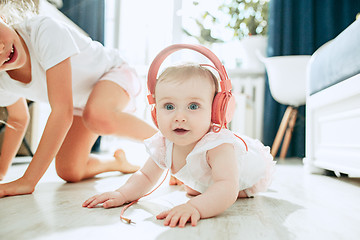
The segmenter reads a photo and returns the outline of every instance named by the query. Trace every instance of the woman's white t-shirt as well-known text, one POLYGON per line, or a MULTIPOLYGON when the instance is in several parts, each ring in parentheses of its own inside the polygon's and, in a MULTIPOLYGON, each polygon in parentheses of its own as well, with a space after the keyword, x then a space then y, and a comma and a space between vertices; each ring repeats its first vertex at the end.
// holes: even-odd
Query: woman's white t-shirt
POLYGON ((79 108, 84 107, 95 83, 99 80, 101 76, 112 68, 125 63, 117 50, 105 48, 101 43, 94 41, 67 24, 45 16, 37 16, 13 27, 24 40, 28 48, 31 59, 31 68, 32 74, 30 83, 25 84, 10 78, 6 72, 0 72, 0 106, 8 106, 14 103, 21 97, 37 102, 48 102, 46 75, 46 71, 67 58, 71 57, 73 99, 74 107, 79 108))

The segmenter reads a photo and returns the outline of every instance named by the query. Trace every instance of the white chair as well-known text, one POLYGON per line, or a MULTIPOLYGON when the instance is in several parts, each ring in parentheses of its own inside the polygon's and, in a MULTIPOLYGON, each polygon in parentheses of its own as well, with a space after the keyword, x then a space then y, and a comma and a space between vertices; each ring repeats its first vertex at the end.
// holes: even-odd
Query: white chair
POLYGON ((258 55, 259 59, 264 63, 267 71, 271 95, 277 102, 288 106, 285 112, 271 149, 272 156, 275 157, 278 151, 283 138, 284 136, 284 139, 280 154, 280 159, 285 158, 291 138, 293 129, 296 121, 298 111, 298 107, 305 104, 306 98, 305 88, 307 73, 307 66, 311 56, 309 55, 296 55, 288 56, 266 57, 260 56, 258 55))

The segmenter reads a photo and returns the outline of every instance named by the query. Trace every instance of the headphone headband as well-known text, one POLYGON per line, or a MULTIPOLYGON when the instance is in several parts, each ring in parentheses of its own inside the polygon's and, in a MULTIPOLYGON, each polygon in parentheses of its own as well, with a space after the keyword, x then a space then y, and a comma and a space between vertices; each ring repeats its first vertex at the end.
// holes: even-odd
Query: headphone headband
POLYGON ((157 122, 156 109, 154 96, 155 92, 155 88, 157 80, 157 76, 160 66, 167 56, 176 51, 183 49, 188 49, 196 51, 200 53, 209 59, 214 65, 214 66, 207 64, 200 64, 200 66, 209 66, 215 69, 219 73, 220 77, 220 83, 221 91, 216 94, 213 101, 212 106, 212 111, 211 122, 213 123, 213 127, 214 132, 219 132, 221 128, 226 127, 231 120, 235 109, 235 100, 231 92, 231 82, 228 76, 224 67, 221 62, 214 53, 205 47, 200 45, 182 44, 174 44, 162 50, 155 58, 149 68, 147 85, 149 91, 149 95, 147 96, 149 104, 154 104, 151 111, 152 119, 157 127, 157 122))
POLYGON ((214 65, 220 76, 220 85, 222 91, 231 91, 231 83, 228 77, 223 65, 216 55, 206 47, 200 45, 186 44, 174 44, 162 50, 155 58, 150 66, 148 74, 148 79, 147 84, 150 94, 148 97, 149 103, 152 104, 154 103, 153 95, 155 92, 155 88, 159 69, 164 60, 172 53, 182 49, 188 49, 196 51, 200 53, 209 59, 214 65))

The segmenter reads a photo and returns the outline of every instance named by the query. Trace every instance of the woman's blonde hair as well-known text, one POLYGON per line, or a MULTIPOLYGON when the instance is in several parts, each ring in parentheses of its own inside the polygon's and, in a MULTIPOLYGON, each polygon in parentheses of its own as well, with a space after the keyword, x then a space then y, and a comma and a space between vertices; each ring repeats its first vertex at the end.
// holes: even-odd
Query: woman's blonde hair
POLYGON ((38 12, 39 0, 0 0, 0 15, 3 20, 9 25, 13 25, 21 22, 28 18, 29 18, 39 13, 38 12))
POLYGON ((176 81, 180 82, 182 81, 186 81, 186 79, 190 79, 191 77, 196 76, 207 78, 211 80, 214 84, 215 91, 214 93, 214 97, 219 90, 219 83, 218 79, 214 73, 212 71, 205 67, 198 64, 186 63, 188 64, 182 64, 168 67, 161 73, 157 80, 157 84, 161 82, 165 82, 176 81))

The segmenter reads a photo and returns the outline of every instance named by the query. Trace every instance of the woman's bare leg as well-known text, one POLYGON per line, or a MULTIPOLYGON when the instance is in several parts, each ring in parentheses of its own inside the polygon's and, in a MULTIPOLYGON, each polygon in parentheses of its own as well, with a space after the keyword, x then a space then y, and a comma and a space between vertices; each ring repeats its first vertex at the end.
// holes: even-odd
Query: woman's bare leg
POLYGON ((82 117, 75 116, 73 123, 56 158, 56 168, 59 176, 67 181, 76 182, 86 178, 90 178, 100 173, 112 171, 119 171, 125 173, 135 172, 140 167, 130 164, 127 160, 124 152, 121 150, 115 151, 113 159, 105 160, 101 160, 90 154, 91 148, 99 135, 115 135, 141 141, 154 135, 157 131, 147 123, 133 115, 122 112, 129 102, 129 96, 120 86, 110 81, 100 81, 95 86, 89 98, 82 117))
POLYGON ((85 125, 92 131, 100 135, 115 135, 141 141, 150 137, 155 134, 157 130, 141 119, 131 114, 123 112, 123 110, 129 102, 129 97, 125 90, 115 83, 110 81, 100 81, 95 86, 89 98, 83 114, 85 125))
POLYGON ((65 180, 71 182, 77 182, 84 179, 90 178, 100 173, 112 171, 119 171, 125 173, 131 173, 137 171, 140 167, 130 164, 127 160, 123 151, 119 150, 116 153, 116 157, 108 159, 102 159, 98 158, 94 155, 89 154, 94 143, 98 136, 85 127, 82 118, 78 116, 74 116, 73 124, 68 133, 56 157, 56 169, 59 176, 65 180))

